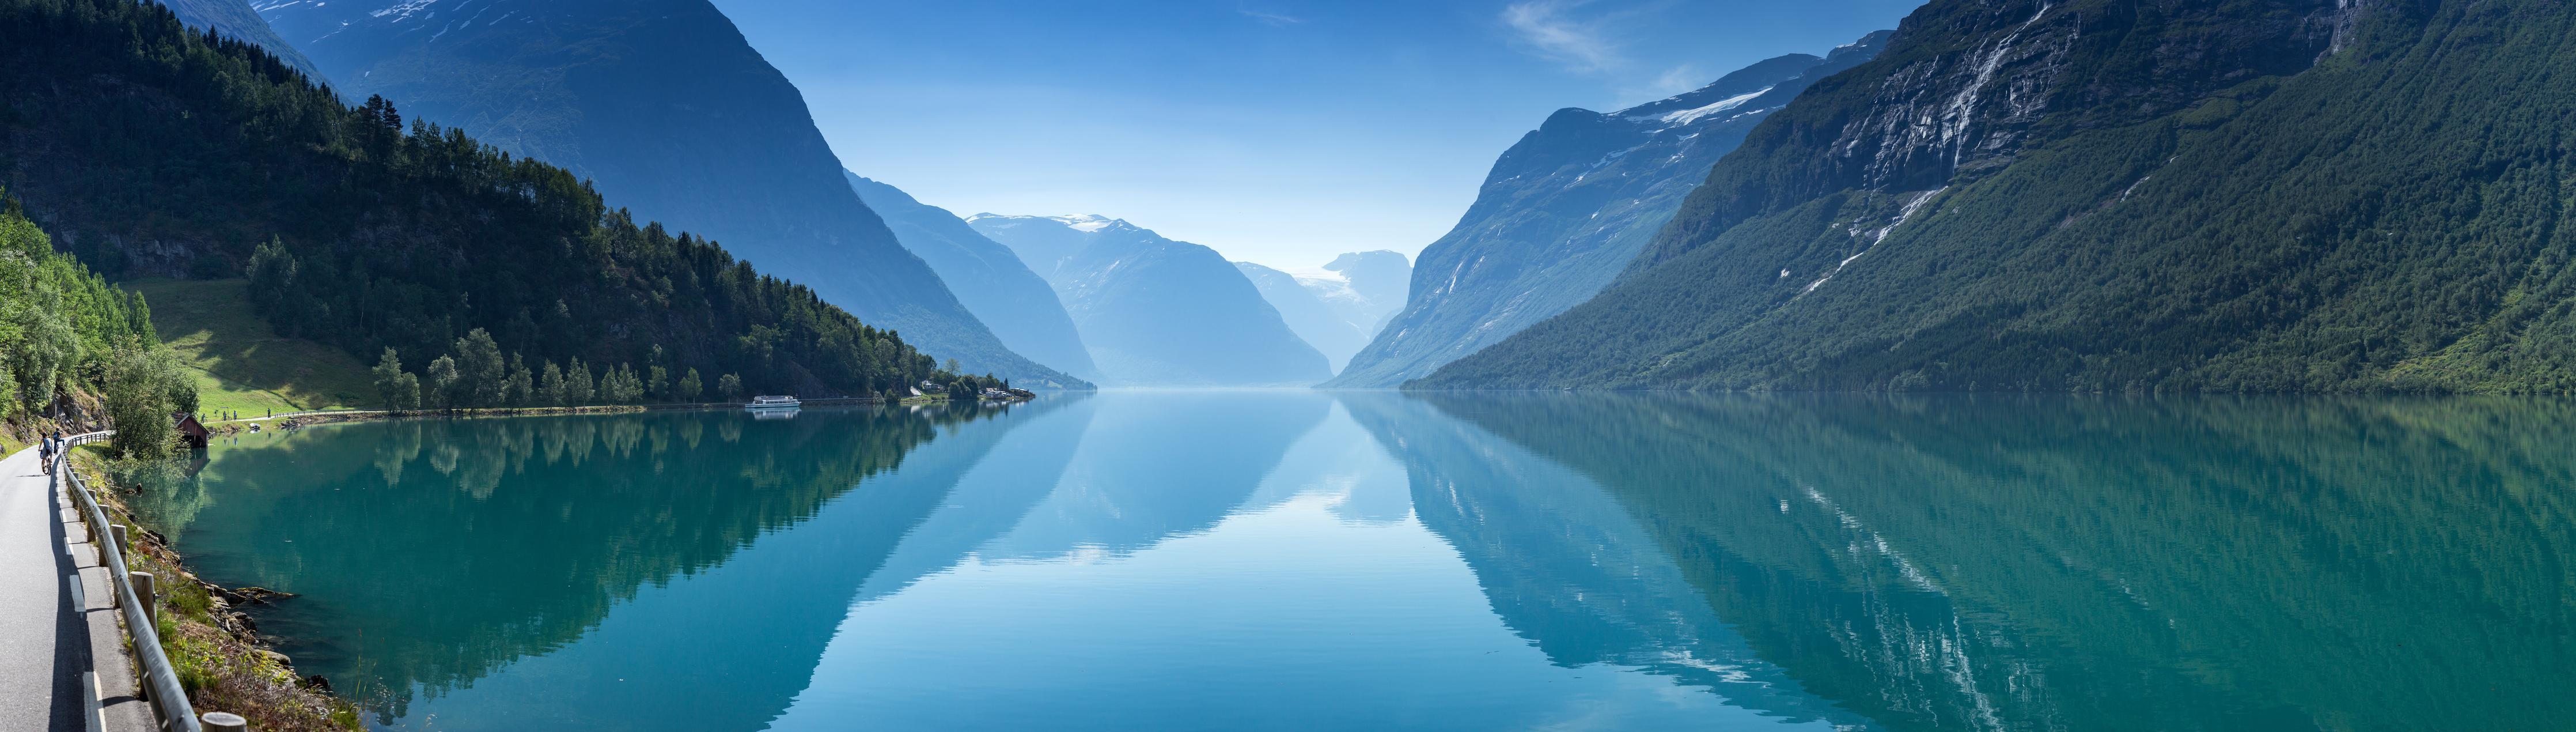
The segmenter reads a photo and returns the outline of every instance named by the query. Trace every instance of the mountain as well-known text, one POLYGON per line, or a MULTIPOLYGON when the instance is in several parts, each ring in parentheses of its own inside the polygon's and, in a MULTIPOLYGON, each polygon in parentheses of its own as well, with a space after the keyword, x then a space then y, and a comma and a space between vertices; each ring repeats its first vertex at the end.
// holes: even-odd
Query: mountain
POLYGON ((1324 355, 1332 369, 1339 370, 1367 341, 1368 335, 1348 321, 1342 312, 1330 306, 1300 278, 1279 270, 1248 262, 1233 262, 1234 266, 1250 281, 1286 324, 1298 337, 1324 355))
POLYGON ((1055 288, 1107 383, 1156 386, 1269 386, 1313 384, 1332 375, 1326 357, 1296 335, 1250 281, 1212 248, 1169 239, 1124 221, 1097 216, 1006 216, 984 213, 966 219, 975 230, 1007 246, 1055 288))
POLYGON ((1046 281, 1030 270, 1010 249, 982 235, 947 210, 922 203, 893 186, 845 172, 850 186, 868 207, 881 215, 901 245, 924 260, 975 317, 985 323, 1006 347, 1037 362, 1081 379, 1098 379, 1098 371, 1059 299, 1046 281))
POLYGON ((161 0, 184 24, 200 30, 212 30, 236 39, 250 42, 275 55, 283 62, 314 79, 321 79, 325 76, 294 46, 277 35, 269 24, 244 0, 161 0))
POLYGON ((1375 335, 1389 317, 1402 306, 1410 274, 1410 264, 1400 252, 1380 251, 1342 254, 1318 272, 1293 274, 1250 262, 1233 263, 1250 280, 1296 334, 1326 356, 1332 369, 1338 372, 1375 335))
POLYGON ((970 227, 1013 250, 1029 268, 1052 283, 1056 282, 1056 272, 1095 240, 1095 234, 1115 228, 1110 235, 1121 240, 1139 238, 1125 230, 1135 228, 1122 221, 1094 215, 1050 216, 1011 216, 983 213, 966 218, 970 227))
POLYGON ((2561 119, 2576 112, 2576 79, 2541 72, 2576 61, 2562 41, 2576 26, 2576 8, 2538 2, 2368 4, 2316 1, 2003 4, 1938 0, 1915 12, 1880 59, 1817 85, 1725 159, 1630 271, 1592 302, 1435 374, 1425 385, 2004 390, 2563 392, 2576 389, 2576 281, 2565 265, 2575 240, 2562 187, 2576 166, 2560 149, 2561 119))
POLYGON ((1298 280, 1351 325, 1371 337, 1380 331, 1394 315, 1404 308, 1410 285, 1412 264, 1403 254, 1392 251, 1378 251, 1345 253, 1325 265, 1321 273, 1300 273, 1298 280))
POLYGON ((1412 273, 1410 301, 1329 386, 1356 388, 1390 387, 1421 376, 1581 303, 1608 285, 1655 235, 1719 159, 1734 150, 1756 126, 1815 83, 1877 56, 1891 33, 1882 31, 1830 52, 1825 58, 1795 53, 1754 64, 1689 93, 1607 114, 1583 109, 1560 109, 1496 161, 1475 201, 1454 229, 1422 251, 1412 273))
POLYGON ((926 351, 963 361, 967 369, 1035 382, 1072 383, 1077 380, 1012 354, 852 192, 840 163, 814 125, 800 92, 756 52, 723 14, 705 0, 278 0, 262 6, 262 15, 352 99, 381 94, 420 119, 463 129, 514 155, 545 160, 593 182, 599 192, 643 218, 704 235, 768 270, 786 273, 873 325, 897 330, 926 351))
POLYGON ((900 336, 864 324, 805 289, 771 277, 698 237, 637 223, 563 169, 502 153, 455 130, 404 122, 382 99, 354 109, 256 45, 190 30, 161 5, 120 0, 0 0, 0 100, 0 178, 57 247, 106 277, 252 275, 254 308, 284 337, 316 339, 370 362, 392 347, 415 369, 481 330, 496 344, 459 360, 490 367, 474 384, 498 387, 502 352, 524 355, 530 368, 573 359, 676 379, 697 368, 704 384, 737 373, 748 390, 832 395, 891 390, 932 376, 932 360, 900 336))

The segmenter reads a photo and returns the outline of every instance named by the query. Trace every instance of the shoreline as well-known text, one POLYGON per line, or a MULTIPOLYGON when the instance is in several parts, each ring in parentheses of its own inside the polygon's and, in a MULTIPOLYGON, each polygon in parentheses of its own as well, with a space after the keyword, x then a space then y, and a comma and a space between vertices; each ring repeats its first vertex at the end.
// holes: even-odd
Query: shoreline
MULTIPOLYGON (((74 450, 74 468, 95 479, 102 508, 129 527, 128 552, 135 562, 164 576, 164 645, 174 662, 197 671, 190 697, 252 717, 255 728, 265 730, 364 729, 365 700, 359 689, 336 689, 330 679, 304 674, 259 631, 253 607, 293 600, 297 595, 261 587, 229 587, 206 581, 194 572, 187 557, 170 545, 164 533, 126 505, 133 488, 114 479, 102 447, 88 446, 74 450), (228 693, 209 694, 218 685, 229 685, 228 693), (223 701, 256 698, 258 705, 223 701)), ((249 427, 290 433, 303 426, 415 419, 496 419, 543 416, 632 414, 686 411, 741 411, 743 403, 701 403, 394 411, 368 410, 298 412, 277 416, 204 422, 215 438, 249 434, 249 427)), ((809 407, 920 406, 946 404, 952 401, 938 394, 892 400, 877 398, 815 399, 803 403, 809 407)))
POLYGON ((128 529, 123 550, 131 570, 151 572, 161 578, 161 591, 153 600, 162 650, 177 668, 192 706, 241 714, 260 730, 361 730, 363 709, 357 700, 335 694, 327 679, 297 673, 291 658, 274 650, 272 642, 261 634, 246 608, 294 595, 254 587, 230 588, 205 581, 189 568, 186 558, 170 546, 165 534, 126 504, 130 488, 116 481, 102 445, 74 447, 67 468, 95 478, 92 492, 110 521, 121 521, 128 529))
MULTIPOLYGON (((229 428, 237 430, 247 425, 259 426, 262 430, 277 429, 286 421, 292 420, 304 425, 428 418, 471 419, 592 414, 625 414, 664 411, 722 411, 743 409, 744 404, 735 402, 632 405, 598 405, 571 407, 521 407, 475 408, 452 410, 317 410, 262 417, 204 421, 205 425, 220 434, 229 428)), ((804 405, 810 407, 865 406, 887 404, 885 399, 869 397, 808 400, 804 405)), ((905 399, 902 404, 930 403, 905 399)))

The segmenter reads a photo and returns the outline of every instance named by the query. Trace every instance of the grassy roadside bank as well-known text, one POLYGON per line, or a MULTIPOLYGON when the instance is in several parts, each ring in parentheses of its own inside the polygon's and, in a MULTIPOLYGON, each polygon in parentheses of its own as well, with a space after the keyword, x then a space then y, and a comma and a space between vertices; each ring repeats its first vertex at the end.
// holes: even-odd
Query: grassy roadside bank
MULTIPOLYGON (((324 680, 297 673, 290 658, 273 650, 258 632, 250 608, 268 603, 297 601, 292 596, 257 588, 227 588, 202 580, 189 569, 187 559, 169 544, 166 529, 128 504, 158 481, 185 480, 174 475, 156 476, 110 459, 107 446, 97 443, 73 449, 70 461, 87 481, 111 523, 129 526, 124 553, 130 570, 153 573, 160 593, 155 602, 156 630, 190 700, 201 711, 227 711, 245 716, 253 729, 271 732, 363 730, 356 690, 344 698, 324 680)), ((629 406, 466 410, 453 414, 434 412, 347 412, 226 422, 210 425, 220 435, 259 425, 264 431, 281 429, 288 423, 311 425, 395 419, 485 419, 545 415, 638 413, 647 407, 629 406)))
MULTIPOLYGON (((253 729, 271 732, 362 729, 359 689, 333 690, 326 681, 297 673, 291 658, 276 652, 259 634, 250 610, 255 606, 297 599, 260 588, 229 588, 206 582, 189 569, 187 559, 168 543, 166 528, 130 508, 129 499, 140 497, 155 481, 186 479, 115 471, 129 467, 112 460, 105 444, 92 444, 73 449, 70 460, 91 487, 111 523, 129 526, 127 544, 121 548, 131 570, 155 574, 160 595, 155 602, 156 631, 193 704, 202 711, 227 711, 245 716, 253 729)), ((290 422, 299 426, 399 419, 480 419, 579 414, 621 414, 674 409, 731 409, 739 404, 637 406, 633 405, 400 412, 338 412, 209 424, 218 436, 245 431, 256 424, 264 431, 282 430, 290 422)))
POLYGON ((168 546, 163 533, 129 509, 125 499, 136 489, 113 478, 105 446, 89 445, 71 451, 72 466, 86 478, 109 521, 129 527, 126 545, 120 548, 131 570, 151 573, 158 579, 154 613, 157 634, 192 704, 201 711, 225 711, 243 715, 254 729, 272 732, 362 730, 358 707, 295 673, 289 658, 270 649, 257 633, 255 623, 239 607, 274 601, 268 593, 221 587, 202 581, 185 567, 184 558, 168 546))

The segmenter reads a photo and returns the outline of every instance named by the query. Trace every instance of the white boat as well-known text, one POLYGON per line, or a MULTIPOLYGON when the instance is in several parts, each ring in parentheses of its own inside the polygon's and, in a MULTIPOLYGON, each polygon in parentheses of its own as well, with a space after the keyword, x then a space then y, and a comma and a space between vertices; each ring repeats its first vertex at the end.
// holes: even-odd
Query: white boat
POLYGON ((757 412, 792 411, 801 409, 801 401, 791 396, 757 396, 754 400, 744 406, 746 410, 757 412))

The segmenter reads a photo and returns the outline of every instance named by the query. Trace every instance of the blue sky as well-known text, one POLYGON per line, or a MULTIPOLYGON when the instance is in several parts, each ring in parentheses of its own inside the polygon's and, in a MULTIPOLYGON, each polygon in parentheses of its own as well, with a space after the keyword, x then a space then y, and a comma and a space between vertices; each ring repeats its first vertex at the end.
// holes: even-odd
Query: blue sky
POLYGON ((1312 270, 1343 251, 1390 249, 1413 255, 1456 223, 1496 156, 1558 108, 1614 109, 1686 91, 1757 60, 1788 53, 1819 53, 1898 22, 1919 0, 1810 0, 1802 2, 1638 0, 995 2, 970 1, 714 0, 764 56, 802 89, 823 133, 850 168, 961 214, 1103 214, 1282 269, 1312 270))

